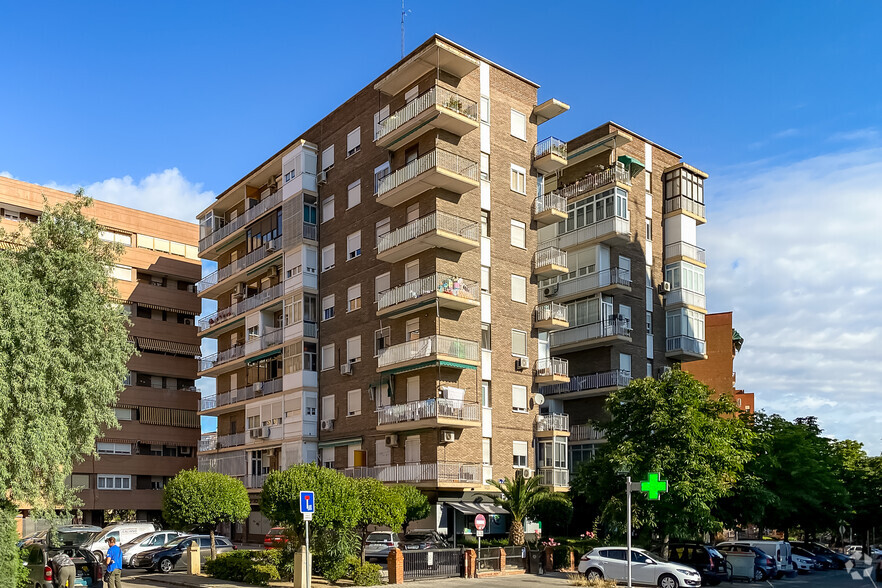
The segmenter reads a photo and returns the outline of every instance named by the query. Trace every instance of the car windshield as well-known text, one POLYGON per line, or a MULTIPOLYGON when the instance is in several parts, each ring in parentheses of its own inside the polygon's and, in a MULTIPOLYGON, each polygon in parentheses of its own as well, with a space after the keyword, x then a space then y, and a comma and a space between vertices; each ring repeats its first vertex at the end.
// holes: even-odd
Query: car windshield
POLYGON ((182 542, 187 540, 190 538, 188 537, 181 537, 170 541, 163 546, 165 548, 170 548, 175 547, 182 543, 182 542))
POLYGON ((268 535, 274 536, 277 535, 283 535, 284 533, 284 529, 280 528, 273 528, 269 531, 268 535))
POLYGON ((133 545, 145 540, 153 534, 154 533, 144 533, 130 540, 123 545, 133 545))
POLYGON ((368 535, 367 540, 369 542, 385 542, 390 541, 390 533, 384 533, 376 532, 368 535))
POLYGON ((80 531, 75 532, 58 532, 56 536, 55 545, 68 546, 81 545, 89 541, 94 534, 93 532, 80 531))

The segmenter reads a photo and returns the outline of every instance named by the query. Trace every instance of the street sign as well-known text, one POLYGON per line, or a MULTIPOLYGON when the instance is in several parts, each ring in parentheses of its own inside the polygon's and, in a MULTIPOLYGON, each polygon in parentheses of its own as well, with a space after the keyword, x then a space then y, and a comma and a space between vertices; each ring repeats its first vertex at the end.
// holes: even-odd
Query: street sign
POLYGON ((476 532, 476 536, 480 538, 481 537, 483 537, 484 533, 483 529, 478 529, 476 532))
POLYGON ((486 520, 483 514, 477 514, 474 521, 475 527, 478 531, 482 531, 486 526, 486 520))
POLYGON ((300 499, 300 511, 305 522, 305 537, 306 557, 303 559, 306 566, 306 584, 307 588, 311 588, 311 582, 312 568, 311 564, 312 560, 311 553, 309 547, 309 523, 312 519, 315 511, 315 502, 314 491, 301 491, 299 495, 300 499))
POLYGON ((303 514, 311 514, 315 512, 314 491, 300 491, 300 512, 303 514))
POLYGON ((648 474, 648 480, 640 483, 640 490, 647 493, 650 500, 660 500, 660 493, 668 491, 668 482, 665 480, 660 480, 660 474, 654 472, 648 474))

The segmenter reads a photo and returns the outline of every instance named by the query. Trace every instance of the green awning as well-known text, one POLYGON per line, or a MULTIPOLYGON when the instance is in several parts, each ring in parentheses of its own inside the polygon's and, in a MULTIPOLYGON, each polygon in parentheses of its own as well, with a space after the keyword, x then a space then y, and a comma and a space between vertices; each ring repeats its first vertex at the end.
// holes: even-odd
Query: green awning
POLYGON ((354 437, 350 438, 321 442, 317 445, 319 449, 325 448, 347 446, 360 444, 364 441, 362 437, 354 437))
POLYGON ((438 366, 439 365, 443 367, 450 367, 458 369, 466 369, 477 370, 477 366, 448 361, 430 361, 388 370, 383 370, 382 373, 392 375, 414 371, 428 367, 438 366))
POLYGON ((246 365, 250 365, 264 359, 278 355, 282 353, 282 349, 277 349, 272 351, 267 352, 246 360, 246 365))
POLYGON ((626 155, 622 155, 617 158, 619 162, 623 163, 629 170, 631 178, 644 169, 645 169, 645 165, 640 161, 635 158, 626 155))

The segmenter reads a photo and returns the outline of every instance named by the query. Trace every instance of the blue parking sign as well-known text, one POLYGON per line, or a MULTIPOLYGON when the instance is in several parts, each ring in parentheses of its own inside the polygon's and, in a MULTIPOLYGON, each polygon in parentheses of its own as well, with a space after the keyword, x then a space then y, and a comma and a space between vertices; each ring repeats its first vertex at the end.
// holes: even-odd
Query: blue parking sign
POLYGON ((309 513, 310 514, 315 512, 314 491, 300 491, 300 512, 303 514, 309 513))

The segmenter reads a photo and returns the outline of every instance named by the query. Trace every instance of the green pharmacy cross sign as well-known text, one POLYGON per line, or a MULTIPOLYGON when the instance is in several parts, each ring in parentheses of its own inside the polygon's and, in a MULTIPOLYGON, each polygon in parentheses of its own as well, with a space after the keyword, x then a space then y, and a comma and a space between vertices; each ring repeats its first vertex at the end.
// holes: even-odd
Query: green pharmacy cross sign
POLYGON ((660 493, 668 491, 668 482, 665 480, 660 480, 660 474, 654 472, 648 474, 648 480, 640 483, 640 490, 647 493, 650 500, 660 500, 660 493))

